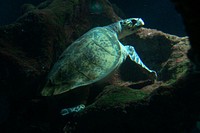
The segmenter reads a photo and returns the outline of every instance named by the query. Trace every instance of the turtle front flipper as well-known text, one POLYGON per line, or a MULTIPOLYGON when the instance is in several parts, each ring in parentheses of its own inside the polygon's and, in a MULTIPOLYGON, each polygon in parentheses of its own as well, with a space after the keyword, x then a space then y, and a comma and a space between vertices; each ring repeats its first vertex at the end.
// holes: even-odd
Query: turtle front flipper
POLYGON ((152 70, 149 69, 142 61, 135 50, 136 49, 132 46, 126 45, 128 46, 124 46, 127 53, 131 60, 135 62, 141 66, 141 68, 145 69, 146 70, 150 73, 149 78, 153 80, 157 79, 157 75, 156 71, 152 70))

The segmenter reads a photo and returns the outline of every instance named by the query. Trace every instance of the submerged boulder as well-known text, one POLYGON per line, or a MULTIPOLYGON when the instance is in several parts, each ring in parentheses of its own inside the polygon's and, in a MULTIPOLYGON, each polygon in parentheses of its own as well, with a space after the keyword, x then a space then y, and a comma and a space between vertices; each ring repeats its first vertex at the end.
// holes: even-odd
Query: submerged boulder
MULTIPOLYGON (((149 68, 157 71, 159 81, 163 81, 165 82, 173 79, 176 80, 187 72, 190 67, 191 64, 187 56, 187 51, 189 50, 190 46, 189 40, 188 37, 180 37, 173 35, 168 34, 154 29, 149 29, 143 28, 136 34, 132 35, 123 41, 126 44, 130 44, 135 47, 135 48, 142 60, 149 68)), ((132 77, 134 81, 140 80, 145 78, 143 72, 137 69, 137 66, 130 62, 126 63, 128 64, 122 65, 122 70, 124 67, 124 69, 128 68, 129 72, 123 72, 122 75, 125 79, 131 79, 127 77, 132 77)))
POLYGON ((102 93, 100 93, 95 102, 88 106, 85 110, 74 115, 73 119, 70 119, 67 123, 64 129, 65 133, 69 133, 71 132, 75 133, 82 132, 90 132, 88 133, 97 132, 97 133, 104 132, 118 132, 116 133, 125 132, 139 132, 143 133, 152 132, 181 132, 185 131, 184 125, 188 123, 182 123, 187 120, 188 114, 182 105, 166 90, 162 92, 157 93, 151 96, 150 97, 150 93, 125 87, 111 86, 106 86, 102 93))

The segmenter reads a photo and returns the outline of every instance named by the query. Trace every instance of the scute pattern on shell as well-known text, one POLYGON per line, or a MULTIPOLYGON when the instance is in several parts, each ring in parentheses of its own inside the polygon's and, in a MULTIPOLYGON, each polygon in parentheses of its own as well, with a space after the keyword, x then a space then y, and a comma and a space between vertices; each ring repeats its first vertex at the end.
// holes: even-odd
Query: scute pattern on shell
POLYGON ((98 27, 92 29, 86 33, 69 46, 62 54, 57 62, 54 66, 49 74, 49 80, 46 86, 42 91, 42 95, 54 95, 62 93, 74 88, 81 86, 90 84, 102 79, 114 70, 122 61, 122 57, 123 53, 122 53, 120 44, 116 35, 114 32, 104 27, 98 27), (52 92, 54 94, 48 94, 52 92))

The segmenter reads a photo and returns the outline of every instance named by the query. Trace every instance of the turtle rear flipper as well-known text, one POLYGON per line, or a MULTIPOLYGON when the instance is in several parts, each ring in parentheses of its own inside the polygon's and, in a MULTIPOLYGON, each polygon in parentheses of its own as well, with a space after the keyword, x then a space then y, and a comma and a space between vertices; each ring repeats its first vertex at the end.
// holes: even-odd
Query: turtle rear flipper
POLYGON ((81 111, 85 109, 85 105, 83 104, 78 105, 73 107, 67 108, 62 109, 60 113, 63 117, 64 116, 67 115, 71 113, 75 113, 76 111, 76 113, 81 111))

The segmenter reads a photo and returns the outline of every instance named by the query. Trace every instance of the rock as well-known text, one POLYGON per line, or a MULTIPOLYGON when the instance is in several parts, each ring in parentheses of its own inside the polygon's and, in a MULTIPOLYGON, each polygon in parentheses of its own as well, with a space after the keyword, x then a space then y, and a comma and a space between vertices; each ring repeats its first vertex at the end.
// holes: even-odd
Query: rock
POLYGON ((136 90, 125 87, 107 86, 103 92, 97 97, 95 102, 87 107, 84 111, 74 115, 73 119, 70 119, 67 123, 64 129, 65 133, 69 133, 71 132, 75 133, 82 132, 86 132, 90 133, 95 132, 99 133, 102 132, 118 132, 116 133, 125 132, 139 132, 143 133, 150 132, 180 132, 184 131, 183 125, 184 125, 183 121, 187 119, 188 114, 184 111, 182 106, 175 100, 171 94, 166 91, 155 94, 148 99, 149 93, 140 90, 136 90))
POLYGON ((22 14, 23 14, 30 11, 37 9, 36 8, 34 5, 30 4, 26 4, 22 5, 21 9, 22 7, 22 14))
POLYGON ((53 61, 60 52, 62 46, 65 41, 63 37, 64 37, 63 30, 60 25, 52 21, 53 19, 51 15, 44 11, 34 10, 33 11, 20 18, 15 24, 8 25, 0 28, 0 45, 1 49, 0 52, 1 68, 0 72, 1 76, 1 87, 0 91, 7 91, 11 97, 16 98, 23 97, 23 98, 27 97, 31 97, 37 93, 37 88, 42 84, 41 80, 44 80, 47 73, 50 68, 53 61), (54 32, 55 30, 61 32, 54 32))
MULTIPOLYGON (((190 43, 189 42, 188 37, 180 37, 173 35, 167 34, 157 30, 143 28, 135 34, 130 36, 123 40, 124 44, 132 44, 135 48, 145 65, 146 64, 151 69, 156 70, 158 75, 158 80, 166 82, 171 83, 176 80, 180 77, 187 73, 187 72, 190 68, 191 64, 187 56, 187 51, 188 51, 190 47, 190 43)), ((130 81, 137 81, 146 80, 148 79, 147 75, 144 74, 148 72, 145 72, 141 71, 135 64, 131 62, 127 59, 127 61, 124 65, 123 63, 120 70, 121 75, 120 75, 122 79, 130 81)))
POLYGON ((198 15, 192 15, 190 14, 194 14, 200 10, 198 5, 198 1, 190 2, 192 1, 186 0, 181 1, 177 0, 171 0, 174 4, 177 10, 181 15, 183 19, 184 25, 185 23, 185 29, 189 37, 191 44, 191 49, 189 51, 188 55, 191 61, 192 60, 195 64, 197 69, 199 70, 200 62, 200 46, 199 37, 200 23, 199 25, 200 17, 199 19, 198 15))
MULTIPOLYGON (((12 24, 0 27, 0 85, 1 83, 0 92, 2 97, 6 97, 8 102, 5 102, 4 98, 0 99, 1 108, 8 112, 3 118, 4 111, 0 112, 2 117, 1 123, 3 122, 1 129, 3 128, 5 132, 9 132, 13 129, 17 132, 22 132, 22 130, 29 131, 31 124, 35 125, 34 121, 29 109, 29 104, 32 99, 39 100, 35 104, 43 103, 47 106, 42 106, 41 110, 48 110, 46 114, 45 111, 36 110, 36 114, 43 115, 45 119, 53 119, 57 118, 59 111, 58 110, 66 104, 70 106, 86 99, 81 99, 88 91, 88 89, 84 90, 80 97, 76 99, 73 94, 79 94, 75 92, 65 98, 69 101, 63 104, 65 99, 60 98, 44 99, 40 97, 40 91, 42 88, 49 70, 65 48, 81 35, 93 27, 99 25, 108 24, 120 18, 114 13, 110 4, 106 0, 102 0, 101 3, 105 11, 100 14, 91 14, 88 10, 88 6, 91 1, 89 0, 84 1, 64 0, 55 0, 51 1, 47 0, 46 2, 42 3, 38 6, 34 7, 31 5, 26 5, 27 12, 17 19, 17 21, 12 24), (28 118, 21 114, 30 114, 28 118), (75 101, 71 103, 70 99, 75 99, 75 101), (12 122, 19 124, 11 125, 12 122), (57 114, 55 115, 48 115, 50 114, 57 114), (95 15, 97 19, 94 19, 95 15), (23 105, 25 106, 18 106, 23 105)), ((43 121, 43 117, 36 117, 39 121, 43 121)), ((51 127, 46 126, 50 129, 51 127)), ((39 123, 39 125, 44 122, 39 123)))
POLYGON ((49 71, 51 67, 60 55, 65 48, 81 35, 94 26, 103 24, 110 23, 115 20, 119 19, 112 9, 111 5, 105 1, 101 1, 101 5, 105 8, 103 8, 105 16, 98 14, 98 15, 91 14, 88 10, 88 6, 91 1, 90 0, 84 1, 72 1, 55 0, 51 1, 47 1, 34 8, 30 5, 26 5, 32 9, 30 10, 20 17, 18 19, 15 23, 1 27, 0 28, 0 58, 1 62, 0 69, 0 81, 1 87, 0 92, 6 92, 11 97, 16 99, 21 98, 28 98, 33 97, 40 94, 40 89, 43 85, 45 81, 45 78, 49 71), (98 19, 93 19, 96 15, 98 19))

